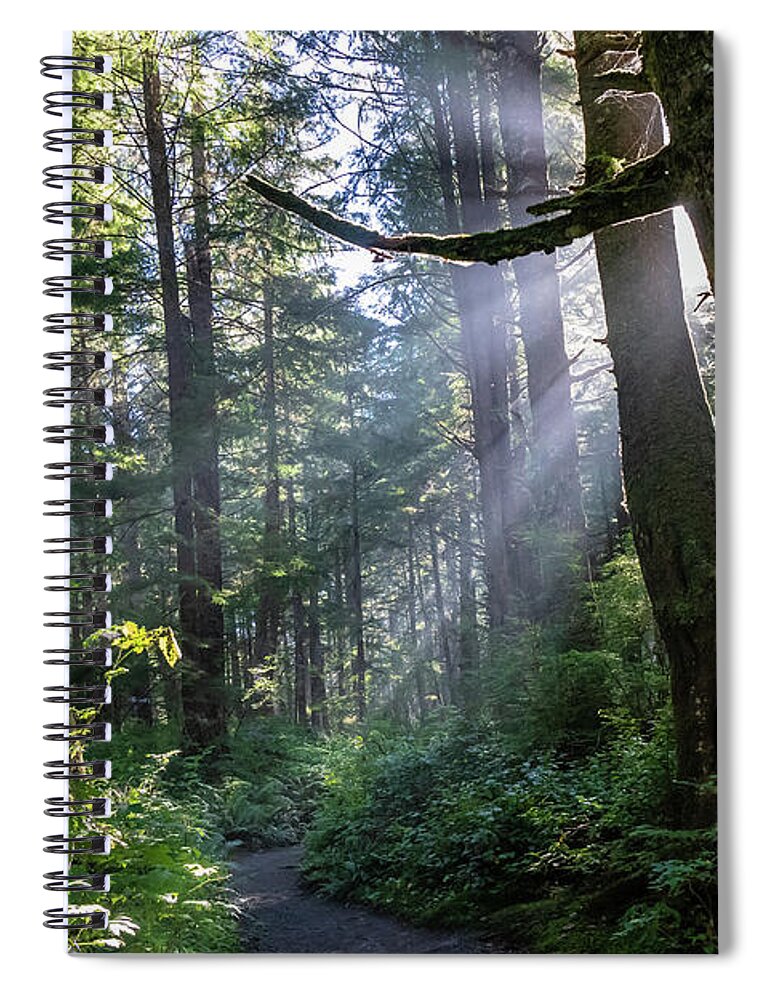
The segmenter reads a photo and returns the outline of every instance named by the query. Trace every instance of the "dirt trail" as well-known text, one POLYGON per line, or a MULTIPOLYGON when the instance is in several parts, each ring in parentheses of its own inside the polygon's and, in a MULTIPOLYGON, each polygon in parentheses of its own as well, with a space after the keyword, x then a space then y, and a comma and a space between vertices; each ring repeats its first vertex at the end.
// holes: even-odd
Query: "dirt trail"
POLYGON ((239 904, 244 913, 243 924, 244 950, 279 953, 378 953, 393 954, 416 953, 475 953, 487 950, 480 942, 466 935, 415 927, 360 906, 349 906, 308 893, 300 883, 301 845, 253 852, 239 849, 231 858, 231 867, 239 904))

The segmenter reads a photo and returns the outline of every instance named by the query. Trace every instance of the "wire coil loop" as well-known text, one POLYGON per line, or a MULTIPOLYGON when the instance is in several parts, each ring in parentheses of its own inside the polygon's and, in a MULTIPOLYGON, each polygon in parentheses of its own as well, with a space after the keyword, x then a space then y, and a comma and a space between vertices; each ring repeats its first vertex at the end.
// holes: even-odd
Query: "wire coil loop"
MULTIPOLYGON (((81 74, 100 76, 111 72, 111 58, 103 55, 68 54, 43 56, 40 71, 45 78, 62 81, 62 89, 44 94, 43 112, 61 120, 61 125, 43 132, 43 149, 71 162, 52 163, 42 170, 43 187, 62 192, 59 200, 44 203, 43 221, 61 227, 62 235, 43 242, 43 258, 58 263, 64 273, 44 277, 42 294, 62 300, 62 311, 43 316, 43 334, 64 337, 63 349, 44 353, 44 370, 63 373, 66 383, 44 389, 43 406, 66 411, 62 422, 43 426, 44 441, 61 449, 57 460, 45 464, 45 480, 73 485, 79 493, 99 493, 102 484, 111 481, 114 469, 101 452, 113 443, 114 435, 106 413, 113 401, 109 387, 97 383, 113 364, 103 337, 112 330, 112 316, 95 308, 80 310, 83 297, 106 296, 112 293, 112 279, 99 268, 112 256, 112 242, 95 230, 114 219, 108 198, 83 196, 83 191, 112 184, 112 167, 94 159, 114 142, 112 132, 90 116, 113 108, 113 94, 81 84, 81 74), (89 120, 77 120, 84 111, 89 120)), ((67 608, 44 612, 44 627, 63 630, 61 644, 43 651, 43 666, 64 671, 64 682, 43 687, 44 702, 61 707, 61 719, 44 725, 44 741, 63 745, 63 759, 44 762, 46 780, 79 784, 80 794, 69 791, 45 799, 44 815, 66 822, 66 832, 44 837, 44 852, 69 857, 110 854, 110 839, 91 823, 110 816, 110 804, 102 785, 89 785, 110 778, 110 760, 84 760, 83 746, 110 741, 112 724, 106 719, 113 693, 103 674, 112 663, 111 648, 85 641, 91 633, 111 628, 110 612, 100 605, 112 588, 110 573, 99 563, 112 552, 112 540, 103 522, 112 515, 112 502, 105 496, 76 495, 45 500, 43 516, 64 518, 57 536, 44 539, 44 553, 64 558, 64 567, 45 577, 45 592, 62 596, 67 608)), ((44 926, 72 933, 108 928, 109 914, 103 906, 64 906, 44 910, 44 926)), ((45 873, 45 889, 66 895, 109 891, 108 873, 70 871, 67 861, 63 870, 45 873)))

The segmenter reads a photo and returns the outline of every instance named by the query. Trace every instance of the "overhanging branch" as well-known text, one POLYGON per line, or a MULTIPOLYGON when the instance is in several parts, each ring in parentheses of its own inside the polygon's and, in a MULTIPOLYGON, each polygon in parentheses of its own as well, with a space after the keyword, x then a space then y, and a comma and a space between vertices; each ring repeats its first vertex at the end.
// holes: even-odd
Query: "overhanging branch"
POLYGON ((344 219, 327 210, 318 208, 288 190, 279 188, 254 174, 245 176, 245 183, 270 203, 311 223, 314 227, 337 237, 347 243, 366 248, 375 248, 382 237, 375 231, 344 219))
POLYGON ((289 191, 279 188, 252 174, 245 178, 247 185, 272 204, 310 222, 313 226, 350 244, 375 251, 431 255, 455 262, 484 262, 492 264, 538 252, 551 252, 601 228, 670 209, 681 202, 669 146, 655 156, 635 163, 611 179, 582 189, 569 196, 531 206, 528 211, 534 215, 564 214, 523 227, 457 235, 410 234, 387 236, 313 205, 289 191))

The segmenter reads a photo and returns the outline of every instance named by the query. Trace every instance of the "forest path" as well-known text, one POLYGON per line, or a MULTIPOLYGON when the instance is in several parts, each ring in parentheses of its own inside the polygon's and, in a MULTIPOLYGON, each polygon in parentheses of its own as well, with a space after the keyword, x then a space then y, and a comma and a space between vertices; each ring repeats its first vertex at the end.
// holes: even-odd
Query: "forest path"
POLYGON ((300 872, 303 849, 301 845, 253 852, 243 849, 234 852, 230 862, 239 905, 244 914, 242 926, 244 950, 277 953, 376 953, 393 954, 416 953, 477 953, 487 950, 480 941, 462 933, 437 931, 408 925, 396 919, 356 905, 346 905, 311 894, 301 885, 300 872))

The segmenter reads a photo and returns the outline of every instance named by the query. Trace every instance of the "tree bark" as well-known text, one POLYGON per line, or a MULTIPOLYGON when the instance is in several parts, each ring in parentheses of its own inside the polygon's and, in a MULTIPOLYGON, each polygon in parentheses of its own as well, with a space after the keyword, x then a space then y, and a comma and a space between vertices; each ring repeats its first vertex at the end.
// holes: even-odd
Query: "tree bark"
POLYGON ((367 704, 366 693, 366 663, 362 587, 359 480, 358 465, 354 459, 351 469, 350 519, 349 560, 347 577, 348 591, 348 602, 351 619, 352 672, 355 694, 357 719, 362 722, 365 717, 367 704))
MULTIPOLYGON (((415 537, 414 544, 416 575, 416 589, 420 614, 424 624, 425 634, 431 637, 431 644, 427 652, 431 660, 436 659, 434 639, 433 619, 426 596, 419 554, 419 548, 415 537)), ((425 678, 427 682, 425 693, 426 699, 432 700, 433 704, 437 706, 444 704, 444 698, 437 674, 431 669, 425 678), (429 693, 427 689, 433 680, 433 692, 429 693)))
MULTIPOLYGON (((498 267, 493 270, 495 297, 492 327, 495 332, 493 348, 499 378, 505 369, 505 388, 495 404, 499 407, 504 405, 507 425, 505 437, 508 468, 503 480, 504 502, 501 510, 508 563, 509 589, 508 610, 526 617, 534 608, 533 597, 537 587, 534 556, 531 540, 532 515, 531 490, 525 482, 525 448, 517 448, 513 438, 512 403, 520 394, 517 365, 517 344, 513 336, 514 316, 504 278, 504 272, 498 267)), ((483 201, 482 218, 486 229, 495 230, 500 226, 502 218, 498 169, 498 148, 493 121, 490 54, 486 48, 480 46, 476 54, 476 102, 478 106, 478 142, 483 201)))
POLYGON ((276 681, 276 664, 282 612, 281 596, 275 573, 280 559, 281 539, 281 509, 279 468, 277 400, 275 373, 274 323, 273 294, 270 277, 265 277, 263 284, 263 350, 265 378, 263 400, 263 410, 266 428, 266 439, 263 546, 259 605, 257 614, 255 644, 255 659, 262 676, 270 686, 276 681))
MULTIPOLYGON (((585 526, 578 469, 577 432, 571 396, 571 385, 561 307, 559 280, 553 256, 534 254, 514 261, 513 268, 519 293, 519 321, 526 354, 528 394, 532 419, 532 448, 536 473, 535 495, 542 521, 552 529, 574 535, 582 543, 585 526)), ((507 180, 506 190, 510 221, 514 227, 527 224, 526 206, 546 198, 549 190, 542 102, 542 67, 539 32, 502 32, 495 36, 498 77, 498 109, 507 180)))
MULTIPOLYGON (((512 454, 510 444, 507 356, 505 336, 505 294, 501 273, 478 265, 451 272, 458 306, 463 346, 468 364, 474 432, 474 454, 479 466, 484 524, 487 607, 490 630, 497 633, 503 628, 511 610, 511 539, 514 517, 512 454)), ((439 91, 435 83, 427 82, 433 116, 440 182, 448 229, 461 225, 466 231, 485 227, 489 209, 484 203, 481 184, 481 165, 470 100, 467 51, 462 37, 443 37, 440 54, 447 76, 447 104, 451 129, 451 140, 439 91), (454 193, 454 172, 457 177, 457 198, 454 193)))
MULTIPOLYGON (((299 725, 304 726, 308 725, 308 632, 306 615, 301 584, 295 579, 292 585, 291 598, 293 625, 294 677, 294 721, 299 725)), ((293 481, 289 480, 286 487, 288 515, 289 541, 292 551, 296 556, 298 549, 297 512, 293 481)))
POLYGON ((307 626, 309 669, 310 721, 313 729, 326 732, 328 728, 328 715, 326 701, 325 665, 319 602, 319 586, 321 570, 318 537, 318 512, 316 504, 311 504, 308 517, 308 525, 314 564, 314 575, 310 587, 307 615, 307 626))
POLYGON ((645 73, 663 106, 670 135, 670 149, 673 154, 673 169, 681 195, 681 201, 692 222, 710 281, 711 287, 715 291, 714 230, 715 221, 714 200, 714 86, 713 31, 650 31, 642 33, 642 53, 645 73))
POLYGON ((459 694, 451 652, 439 557, 438 541, 434 514, 431 510, 427 523, 431 559, 434 599, 436 614, 440 654, 444 669, 449 695, 449 702, 453 704, 459 704, 459 694))
POLYGON ((420 719, 424 718, 427 705, 425 701, 426 694, 421 651, 418 646, 417 629, 416 581, 415 563, 414 521, 409 515, 408 526, 407 581, 407 624, 410 653, 412 659, 415 684, 417 695, 417 714, 420 719))
POLYGON ((476 602, 472 573, 472 562, 471 520, 468 501, 462 499, 459 513, 460 604, 459 625, 460 671, 460 683, 464 703, 477 700, 478 693, 479 647, 476 602))
POLYGON ((328 717, 326 703, 326 689, 324 673, 324 658, 317 586, 314 585, 310 594, 308 612, 308 638, 310 669, 310 718, 312 728, 324 732, 328 730, 328 717))
POLYGON ((212 274, 208 209, 208 183, 205 145, 200 125, 196 122, 191 138, 194 226, 194 238, 187 247, 188 299, 192 332, 193 390, 196 423, 192 475, 193 480, 196 569, 196 607, 201 683, 196 695, 195 714, 208 731, 205 745, 210 745, 222 737, 226 730, 224 666, 224 619, 222 606, 214 600, 214 595, 222 589, 222 552, 219 522, 221 508, 216 389, 216 365, 214 356, 212 274))
POLYGON ((342 697, 346 692, 346 677, 345 673, 347 640, 346 629, 347 610, 346 589, 343 585, 343 553, 339 544, 334 548, 334 589, 335 623, 333 631, 334 649, 337 671, 337 696, 342 697))
MULTIPOLYGON (((686 323, 672 213, 664 213, 601 231, 595 237, 608 329, 608 341, 617 382, 624 482, 635 541, 647 589, 670 661, 677 760, 680 824, 687 826, 707 825, 716 818, 716 804, 712 783, 716 770, 716 712, 715 479, 714 428, 686 323)), ((656 151, 643 148, 646 142, 664 142, 658 103, 653 95, 607 94, 604 73, 622 41, 615 33, 582 32, 575 34, 578 74, 586 131, 587 164, 607 156, 628 158, 656 151)))
POLYGON ((158 252, 169 388, 169 434, 176 548, 176 565, 179 611, 180 641, 183 654, 182 681, 186 737, 193 748, 204 745, 208 735, 207 716, 199 702, 198 693, 202 678, 197 630, 196 576, 192 479, 193 455, 191 428, 195 425, 192 388, 192 354, 189 328, 181 311, 176 262, 168 156, 161 106, 161 83, 155 54, 145 51, 143 58, 144 121, 158 252))

